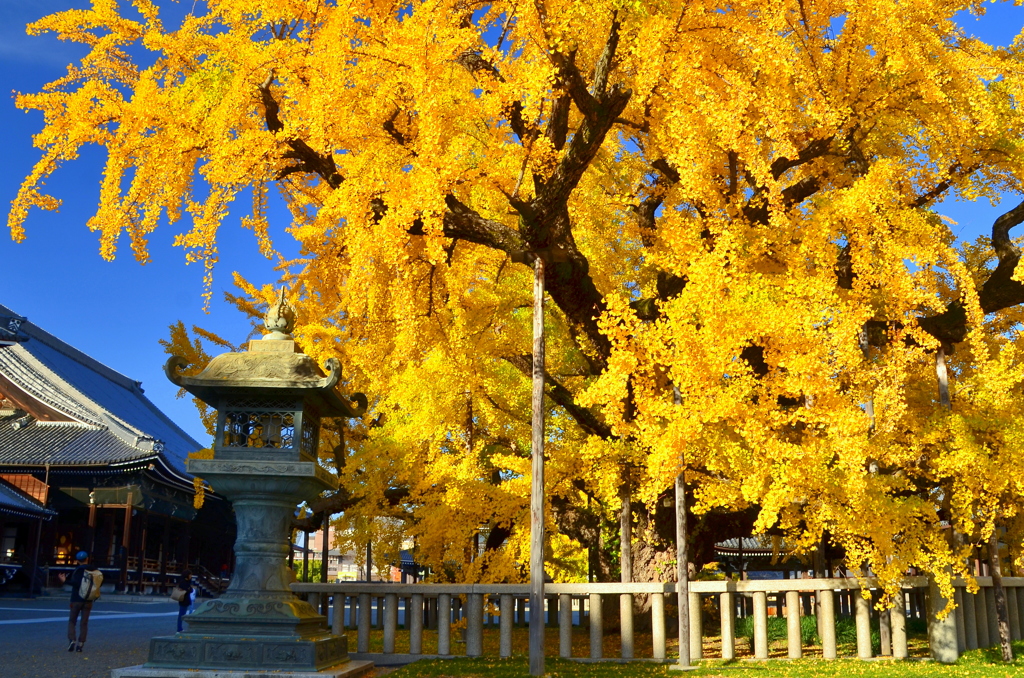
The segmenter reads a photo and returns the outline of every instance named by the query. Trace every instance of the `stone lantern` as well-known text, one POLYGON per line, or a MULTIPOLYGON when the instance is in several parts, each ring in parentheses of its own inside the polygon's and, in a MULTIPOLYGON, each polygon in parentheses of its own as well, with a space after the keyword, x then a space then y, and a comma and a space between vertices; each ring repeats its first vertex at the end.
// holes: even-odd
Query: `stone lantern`
POLYGON ((249 343, 248 351, 216 356, 197 377, 183 376, 178 370, 187 364, 181 357, 171 357, 164 367, 169 379, 218 411, 213 459, 189 459, 186 468, 232 502, 236 518, 235 571, 227 591, 218 598, 204 601, 186 618, 188 631, 151 640, 149 659, 144 666, 114 671, 115 678, 138 676, 221 675, 226 671, 267 672, 279 676, 302 672, 313 675, 352 676, 371 668, 371 662, 349 661, 345 636, 331 634, 324 616, 289 590, 294 577, 289 567, 290 523, 299 502, 316 499, 322 491, 337 488, 337 478, 317 463, 317 447, 322 419, 334 417, 359 417, 366 409, 366 398, 360 393, 347 398, 335 390, 341 373, 337 359, 328 360, 326 376, 313 359, 301 352, 290 335, 295 317, 282 292, 264 319, 268 335, 249 343))

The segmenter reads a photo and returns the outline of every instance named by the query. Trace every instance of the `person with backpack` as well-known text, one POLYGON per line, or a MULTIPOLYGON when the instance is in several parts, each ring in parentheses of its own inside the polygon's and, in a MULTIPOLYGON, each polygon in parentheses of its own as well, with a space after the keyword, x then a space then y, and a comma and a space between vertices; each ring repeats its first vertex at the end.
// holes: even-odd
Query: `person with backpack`
POLYGON ((195 588, 192 583, 192 575, 191 571, 186 569, 181 575, 177 584, 172 594, 172 598, 178 602, 179 606, 177 621, 177 632, 183 632, 183 618, 186 614, 190 613, 194 602, 196 593, 195 588))
POLYGON ((82 652, 84 643, 87 637, 89 616, 91 612, 93 602, 99 598, 102 581, 102 575, 97 567, 88 564, 89 554, 85 551, 79 551, 76 555, 77 566, 69 578, 71 588, 70 611, 68 627, 69 652, 75 651, 82 652), (77 643, 76 642, 76 626, 78 626, 77 643), (80 616, 81 622, 77 624, 80 616))

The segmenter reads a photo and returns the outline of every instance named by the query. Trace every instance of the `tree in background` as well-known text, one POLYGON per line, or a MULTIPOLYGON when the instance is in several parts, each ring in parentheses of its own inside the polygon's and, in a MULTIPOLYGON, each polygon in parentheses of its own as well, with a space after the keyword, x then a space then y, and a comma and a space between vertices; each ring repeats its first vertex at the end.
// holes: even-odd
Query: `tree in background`
MULTIPOLYGON (((1020 190, 1020 55, 967 38, 951 17, 981 3, 792 2, 529 2, 214 1, 170 27, 152 2, 61 12, 29 27, 91 45, 90 55, 40 94, 18 96, 19 107, 44 111, 47 125, 36 141, 44 153, 13 204, 8 223, 18 239, 29 208, 58 206, 40 190, 45 177, 91 143, 109 154, 93 227, 108 258, 126 232, 137 259, 146 261, 146 237, 163 220, 192 219, 177 243, 211 272, 217 257, 217 232, 236 198, 252 200, 244 223, 272 256, 265 211, 273 189, 288 203, 304 258, 284 264, 299 313, 298 340, 317 360, 340 357, 352 387, 376 397, 365 421, 344 434, 348 451, 326 456, 343 477, 343 489, 314 510, 344 511, 345 528, 383 516, 403 522, 421 561, 448 578, 516 578, 525 559, 529 460, 529 270, 518 262, 526 251, 551 253, 546 282, 554 310, 548 322, 549 504, 556 531, 550 547, 556 575, 611 577, 615 516, 624 504, 644 537, 631 562, 638 580, 656 576, 671 545, 672 514, 663 507, 683 457, 698 522, 693 535, 697 563, 712 559, 713 542, 754 530, 781 535, 801 553, 817 547, 825 533, 846 549, 850 566, 868 564, 892 586, 909 565, 934 573, 948 589, 949 572, 964 572, 965 547, 946 537, 939 521, 950 518, 966 541, 985 539, 996 516, 1019 497, 1019 488, 993 476, 1010 463, 1011 407, 989 409, 1000 384, 1019 390, 1016 308, 1024 299, 1010 229, 1024 219, 1024 206, 1011 211, 992 228, 993 268, 976 251, 957 252, 949 227, 930 208, 948 194, 974 200, 1020 190), (952 414, 936 408, 936 354, 956 347, 949 366, 959 384, 952 414), (981 458, 975 481, 961 480, 962 465, 981 458), (972 412, 1001 412, 984 424, 972 412), (577 545, 592 547, 586 564, 577 545)), ((273 292, 240 279, 239 307, 253 316, 273 292)))

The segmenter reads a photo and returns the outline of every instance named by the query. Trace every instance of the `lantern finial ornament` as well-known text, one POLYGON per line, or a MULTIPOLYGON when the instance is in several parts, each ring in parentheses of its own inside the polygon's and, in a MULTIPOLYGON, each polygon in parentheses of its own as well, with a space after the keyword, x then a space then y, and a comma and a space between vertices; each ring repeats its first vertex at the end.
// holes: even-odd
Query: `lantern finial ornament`
POLYGON ((264 325, 268 333, 264 338, 270 340, 285 340, 292 339, 291 332, 294 326, 295 316, 295 310, 287 301, 285 295, 287 288, 282 286, 276 303, 272 304, 264 318, 264 325))

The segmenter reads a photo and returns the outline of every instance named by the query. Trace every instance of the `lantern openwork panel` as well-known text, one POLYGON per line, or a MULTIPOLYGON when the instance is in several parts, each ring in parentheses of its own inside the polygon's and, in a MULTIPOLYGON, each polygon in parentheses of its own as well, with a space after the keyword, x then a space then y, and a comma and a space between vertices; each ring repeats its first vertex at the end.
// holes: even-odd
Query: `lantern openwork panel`
POLYGON ((316 460, 320 425, 320 420, 316 408, 305 404, 301 398, 293 398, 248 396, 226 399, 218 414, 215 454, 215 458, 226 459, 239 459, 316 460))
POLYGON ((302 425, 297 438, 301 455, 309 459, 316 459, 318 450, 321 424, 318 410, 314 406, 307 404, 302 414, 302 425))

